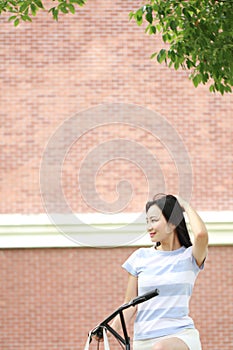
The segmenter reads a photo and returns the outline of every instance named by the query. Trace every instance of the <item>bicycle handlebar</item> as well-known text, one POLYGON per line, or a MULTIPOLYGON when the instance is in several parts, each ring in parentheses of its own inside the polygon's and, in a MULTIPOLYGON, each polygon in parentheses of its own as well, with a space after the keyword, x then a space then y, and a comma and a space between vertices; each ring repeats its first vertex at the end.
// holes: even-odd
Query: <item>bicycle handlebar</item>
POLYGON ((148 292, 142 295, 137 297, 131 301, 129 303, 130 306, 134 306, 138 304, 148 300, 158 295, 159 295, 159 291, 160 290, 156 289, 155 290, 148 292))
POLYGON ((102 328, 107 326, 108 330, 109 329, 112 327, 108 326, 108 322, 109 322, 119 314, 122 314, 122 311, 132 306, 135 306, 152 298, 158 295, 159 295, 159 290, 157 289, 151 291, 137 297, 133 299, 129 302, 125 304, 122 305, 117 309, 109 316, 91 331, 91 335, 96 335, 96 334, 101 337, 101 330, 102 328))

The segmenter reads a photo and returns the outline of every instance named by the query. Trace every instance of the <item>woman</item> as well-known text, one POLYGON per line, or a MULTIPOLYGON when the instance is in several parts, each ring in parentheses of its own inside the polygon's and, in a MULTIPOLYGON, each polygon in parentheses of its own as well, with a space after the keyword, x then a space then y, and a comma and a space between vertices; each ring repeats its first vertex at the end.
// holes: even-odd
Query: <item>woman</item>
MULTIPOLYGON (((137 296, 157 288, 161 291, 158 296, 138 305, 138 309, 130 308, 124 311, 125 320, 127 325, 137 312, 137 316, 134 325, 134 335, 133 350, 202 350, 198 332, 195 328, 193 321, 189 316, 189 301, 196 278, 199 272, 203 267, 205 259, 207 255, 208 235, 205 225, 194 209, 180 197, 171 195, 164 195, 154 199, 146 204, 147 229, 154 244, 151 248, 140 248, 131 255, 122 266, 129 274, 125 302, 129 301, 137 296), (194 237, 192 246, 182 211, 186 212, 194 237)), ((111 326, 119 332, 120 328, 119 319, 115 318, 111 326)))

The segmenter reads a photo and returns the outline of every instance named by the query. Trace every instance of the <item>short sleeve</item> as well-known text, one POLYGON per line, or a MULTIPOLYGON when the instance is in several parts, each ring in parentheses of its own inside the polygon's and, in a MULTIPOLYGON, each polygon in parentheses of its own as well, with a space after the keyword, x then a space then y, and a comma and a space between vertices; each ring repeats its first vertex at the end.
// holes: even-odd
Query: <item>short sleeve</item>
POLYGON ((138 249, 132 253, 127 260, 123 263, 122 267, 128 272, 134 276, 138 276, 138 269, 139 263, 140 249, 138 249))
POLYGON ((198 271, 200 271, 204 269, 204 265, 207 257, 204 259, 203 263, 199 266, 196 261, 196 260, 192 254, 192 262, 195 267, 197 270, 198 271))
POLYGON ((204 260, 202 264, 200 265, 202 266, 198 266, 198 265, 194 256, 193 255, 192 250, 192 246, 191 246, 185 250, 189 253, 193 267, 195 272, 198 272, 204 269, 204 265, 206 258, 204 260))

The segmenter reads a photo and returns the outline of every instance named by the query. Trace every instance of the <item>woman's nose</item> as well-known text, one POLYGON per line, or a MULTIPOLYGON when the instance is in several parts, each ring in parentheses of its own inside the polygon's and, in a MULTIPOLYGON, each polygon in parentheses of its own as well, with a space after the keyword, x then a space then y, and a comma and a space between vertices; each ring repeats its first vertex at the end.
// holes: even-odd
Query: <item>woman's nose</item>
POLYGON ((148 223, 147 225, 147 229, 149 232, 152 228, 152 227, 151 223, 148 223))

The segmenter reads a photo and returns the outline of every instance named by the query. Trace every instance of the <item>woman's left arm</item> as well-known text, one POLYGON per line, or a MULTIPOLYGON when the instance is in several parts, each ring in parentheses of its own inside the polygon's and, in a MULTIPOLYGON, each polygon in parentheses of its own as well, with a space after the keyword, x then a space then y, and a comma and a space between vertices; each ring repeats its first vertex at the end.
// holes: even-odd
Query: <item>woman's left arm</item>
POLYGON ((202 219, 201 218, 194 209, 190 206, 188 202, 184 201, 181 197, 177 196, 176 197, 179 203, 184 210, 188 218, 190 226, 194 236, 193 249, 193 255, 197 262, 198 266, 201 266, 207 255, 208 245, 208 233, 205 225, 202 219))

